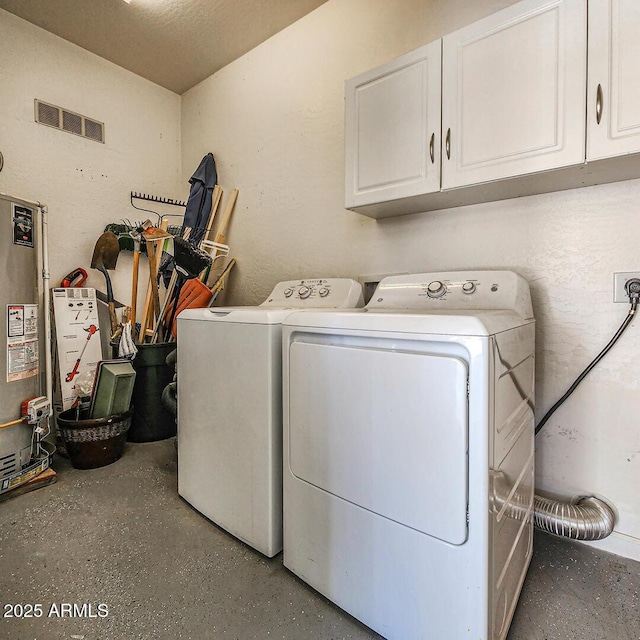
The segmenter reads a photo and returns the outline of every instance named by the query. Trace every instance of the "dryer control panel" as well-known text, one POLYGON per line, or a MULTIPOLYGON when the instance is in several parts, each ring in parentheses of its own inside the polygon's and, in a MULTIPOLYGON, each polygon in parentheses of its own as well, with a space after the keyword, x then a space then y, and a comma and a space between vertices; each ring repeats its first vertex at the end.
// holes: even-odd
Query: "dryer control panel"
POLYGON ((371 309, 396 309, 440 311, 504 310, 515 311, 524 319, 533 318, 529 286, 525 279, 512 271, 458 271, 454 272, 436 272, 397 276, 385 278, 380 282, 366 308, 371 309))
POLYGON ((306 279, 280 282, 275 287, 265 302, 259 306, 293 308, 354 308, 363 306, 362 286, 357 281, 345 278, 331 278, 327 279, 306 279))

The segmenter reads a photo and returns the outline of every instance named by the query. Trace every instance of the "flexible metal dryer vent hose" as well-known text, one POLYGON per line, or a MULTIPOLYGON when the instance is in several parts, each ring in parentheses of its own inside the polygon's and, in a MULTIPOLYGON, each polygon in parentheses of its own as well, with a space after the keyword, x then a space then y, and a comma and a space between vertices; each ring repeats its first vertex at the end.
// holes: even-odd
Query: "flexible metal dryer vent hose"
POLYGON ((576 503, 564 502, 535 495, 534 500, 534 524, 537 528, 555 535, 582 541, 590 541, 603 539, 612 533, 615 523, 615 514, 613 510, 606 502, 592 496, 583 497, 576 503))
POLYGON ((491 489, 492 511, 497 514, 503 514, 508 518, 519 521, 529 518, 533 507, 533 520, 535 527, 554 535, 581 541, 590 541, 603 539, 612 533, 615 523, 615 513, 612 507, 603 500, 592 496, 584 496, 575 501, 553 499, 534 495, 531 505, 531 492, 516 489, 503 472, 491 472, 491 489))

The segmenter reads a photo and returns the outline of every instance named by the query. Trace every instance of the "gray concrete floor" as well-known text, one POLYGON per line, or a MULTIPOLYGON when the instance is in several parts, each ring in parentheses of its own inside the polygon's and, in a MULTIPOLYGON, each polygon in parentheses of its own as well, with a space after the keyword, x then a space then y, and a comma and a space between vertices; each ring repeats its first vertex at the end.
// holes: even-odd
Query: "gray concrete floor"
MULTIPOLYGON (((89 471, 77 471, 61 457, 54 464, 59 482, 0 504, 0 589, 4 615, 8 604, 42 604, 42 617, 0 620, 0 639, 15 640, 144 640, 285 638, 290 640, 367 639, 379 637, 311 589, 282 567, 281 555, 268 560, 213 525, 176 495, 176 462, 173 440, 144 444, 128 444, 123 457, 111 466, 89 471), (99 603, 108 606, 108 617, 56 617, 62 604, 91 605, 92 616, 97 616, 99 603)), ((640 640, 640 564, 541 534, 536 536, 534 557, 507 640, 640 640)))

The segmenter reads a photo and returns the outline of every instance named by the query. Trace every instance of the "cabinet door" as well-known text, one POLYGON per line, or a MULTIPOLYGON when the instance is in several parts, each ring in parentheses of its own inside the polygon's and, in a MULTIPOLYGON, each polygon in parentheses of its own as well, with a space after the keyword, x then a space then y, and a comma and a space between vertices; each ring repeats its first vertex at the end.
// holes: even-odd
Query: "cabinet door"
POLYGON ((441 105, 440 98, 441 76, 441 41, 437 41, 398 58, 378 68, 346 81, 345 130, 345 207, 349 208, 438 191, 440 187, 440 147, 441 105))
POLYGON ((591 160, 640 151, 640 2, 636 0, 589 0, 589 48, 588 52, 589 82, 587 109, 587 159, 591 160))
POLYGON ((586 0, 525 0, 443 38, 443 148, 442 185, 445 189, 547 170, 584 162, 585 154, 586 36, 586 0))

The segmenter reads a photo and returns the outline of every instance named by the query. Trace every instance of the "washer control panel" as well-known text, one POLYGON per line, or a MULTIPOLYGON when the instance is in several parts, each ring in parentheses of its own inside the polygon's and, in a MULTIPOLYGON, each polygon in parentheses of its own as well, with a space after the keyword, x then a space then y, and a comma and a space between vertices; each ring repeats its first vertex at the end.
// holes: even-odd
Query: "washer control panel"
POLYGON ((477 290, 478 284, 478 280, 469 280, 461 282, 445 282, 438 280, 433 280, 427 284, 426 291, 427 296, 435 299, 444 297, 448 293, 454 291, 459 287, 462 293, 468 295, 474 294, 477 290))
POLYGON ((368 309, 397 309, 438 311, 457 310, 514 310, 527 319, 533 317, 528 283, 521 276, 510 271, 461 271, 457 272, 439 272, 397 276, 384 278, 379 284, 366 307, 368 309))
POLYGON ((276 285, 267 299, 261 306, 292 308, 353 308, 363 306, 362 289, 361 284, 351 279, 341 278, 330 278, 328 279, 309 279, 281 282, 276 285))

